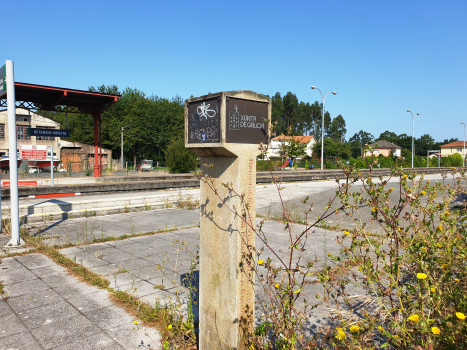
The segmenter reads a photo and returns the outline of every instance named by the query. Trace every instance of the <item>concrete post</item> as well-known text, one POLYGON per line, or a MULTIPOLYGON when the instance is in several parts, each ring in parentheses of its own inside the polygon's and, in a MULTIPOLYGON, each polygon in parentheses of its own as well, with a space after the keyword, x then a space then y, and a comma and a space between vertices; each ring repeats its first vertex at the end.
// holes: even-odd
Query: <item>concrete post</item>
POLYGON ((185 146, 200 157, 201 168, 205 174, 210 174, 206 182, 202 179, 200 187, 200 271, 199 294, 199 349, 242 349, 245 345, 245 333, 253 329, 254 309, 254 266, 256 257, 253 251, 255 240, 256 157, 260 154, 259 143, 269 143, 269 134, 268 130, 271 113, 270 99, 250 91, 232 91, 208 95, 187 100, 185 107, 185 146), (222 184, 229 184, 231 191, 222 184))

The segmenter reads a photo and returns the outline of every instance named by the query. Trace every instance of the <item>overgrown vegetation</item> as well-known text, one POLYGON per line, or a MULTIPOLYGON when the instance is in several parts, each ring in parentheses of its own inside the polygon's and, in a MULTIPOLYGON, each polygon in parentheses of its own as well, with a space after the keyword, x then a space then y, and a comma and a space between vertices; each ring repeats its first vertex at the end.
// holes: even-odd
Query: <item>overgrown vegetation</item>
MULTIPOLYGON (((455 186, 426 181, 412 173, 404 173, 401 168, 393 167, 390 179, 372 177, 373 164, 369 162, 369 175, 363 177, 354 165, 341 164, 346 178, 337 185, 336 196, 331 199, 323 214, 298 234, 292 232, 293 211, 283 210, 283 218, 290 245, 285 259, 268 245, 268 235, 263 228, 264 221, 258 226, 248 217, 248 205, 243 201, 243 208, 230 208, 219 194, 219 202, 243 220, 244 224, 256 233, 256 239, 264 243, 261 251, 247 244, 247 251, 256 257, 248 268, 254 269, 256 276, 256 288, 262 288, 268 297, 268 302, 261 305, 263 321, 248 337, 248 348, 253 349, 376 349, 382 348, 407 349, 461 349, 467 347, 467 272, 465 266, 467 255, 467 228, 450 209, 450 204, 465 195, 465 172, 456 177, 455 169, 448 175, 454 180, 455 186), (313 228, 323 223, 328 216, 335 213, 329 209, 334 202, 341 202, 337 209, 353 220, 355 229, 345 230, 337 240, 342 247, 341 255, 328 254, 324 261, 304 259, 304 252, 313 236, 313 228), (313 309, 326 306, 329 313, 322 326, 311 334, 309 327, 313 309), (371 212, 370 220, 381 228, 376 232, 367 232, 368 223, 361 218, 364 211, 371 212), (309 286, 315 283, 321 284, 324 292, 308 296, 309 286), (388 186, 391 179, 397 179, 397 189, 388 186), (391 199, 397 191, 397 200, 391 199)), ((218 184, 207 174, 201 174, 201 179, 217 194, 217 186, 224 186, 232 196, 245 197, 227 184, 218 184)), ((305 218, 313 208, 308 197, 303 199, 305 218)), ((281 185, 277 181, 277 190, 280 195, 281 185)))

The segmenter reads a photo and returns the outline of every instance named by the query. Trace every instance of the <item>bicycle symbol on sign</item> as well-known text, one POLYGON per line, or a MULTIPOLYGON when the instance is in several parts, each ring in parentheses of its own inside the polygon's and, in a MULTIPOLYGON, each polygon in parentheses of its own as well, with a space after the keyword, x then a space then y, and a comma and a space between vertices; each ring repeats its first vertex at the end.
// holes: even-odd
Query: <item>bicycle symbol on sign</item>
POLYGON ((209 118, 213 118, 216 114, 216 111, 212 110, 213 109, 208 109, 210 106, 210 104, 205 105, 207 104, 204 101, 203 104, 197 107, 197 111, 200 118, 204 117, 206 120, 209 116, 209 118))

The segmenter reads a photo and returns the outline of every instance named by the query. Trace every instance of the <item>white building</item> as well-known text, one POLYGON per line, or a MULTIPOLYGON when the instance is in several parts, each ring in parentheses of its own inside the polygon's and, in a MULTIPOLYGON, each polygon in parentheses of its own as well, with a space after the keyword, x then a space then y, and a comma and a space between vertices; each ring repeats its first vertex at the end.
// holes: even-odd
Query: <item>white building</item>
MULTIPOLYGON (((48 118, 46 118, 26 109, 18 108, 16 110, 16 135, 13 136, 17 138, 17 146, 24 145, 39 145, 54 146, 54 154, 58 155, 60 146, 60 137, 40 136, 29 136, 28 130, 31 128, 60 129, 60 123, 54 121, 48 118)), ((9 143, 8 114, 7 108, 3 110, 0 110, 0 157, 9 154, 9 143)))
POLYGON ((312 157, 312 151, 314 143, 316 142, 313 135, 307 136, 287 136, 281 135, 274 138, 270 141, 269 147, 266 153, 269 159, 274 158, 280 158, 280 151, 282 144, 286 144, 290 143, 290 140, 293 139, 303 143, 307 144, 305 151, 307 156, 312 157))

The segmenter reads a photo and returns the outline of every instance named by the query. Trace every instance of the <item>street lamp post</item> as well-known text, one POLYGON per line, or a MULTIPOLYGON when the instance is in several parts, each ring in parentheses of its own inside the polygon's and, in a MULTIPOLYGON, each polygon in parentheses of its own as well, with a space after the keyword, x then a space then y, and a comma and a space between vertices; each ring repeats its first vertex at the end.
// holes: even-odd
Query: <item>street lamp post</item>
POLYGON ((414 120, 415 115, 421 115, 419 114, 421 113, 417 113, 414 115, 412 111, 408 110, 406 111, 409 112, 412 114, 412 168, 414 168, 414 120))
POLYGON ((464 139, 463 154, 463 167, 465 167, 465 138, 466 124, 463 122, 460 123, 464 125, 464 139))
POLYGON ((324 146, 324 117, 325 101, 328 94, 331 93, 336 96, 337 92, 333 91, 326 93, 326 94, 323 98, 323 95, 320 89, 314 86, 312 86, 311 89, 316 89, 320 92, 322 99, 322 135, 321 139, 322 143, 321 152, 321 170, 323 170, 323 166, 324 146))
POLYGON ((121 155, 122 171, 124 168, 124 163, 123 152, 124 154, 123 149, 123 132, 125 128, 130 127, 130 125, 126 125, 121 128, 121 155))

